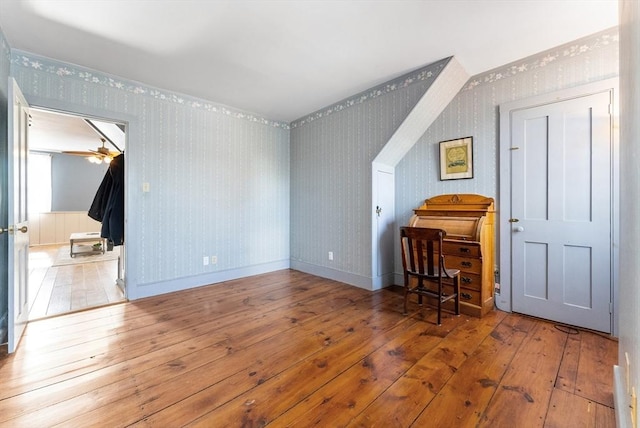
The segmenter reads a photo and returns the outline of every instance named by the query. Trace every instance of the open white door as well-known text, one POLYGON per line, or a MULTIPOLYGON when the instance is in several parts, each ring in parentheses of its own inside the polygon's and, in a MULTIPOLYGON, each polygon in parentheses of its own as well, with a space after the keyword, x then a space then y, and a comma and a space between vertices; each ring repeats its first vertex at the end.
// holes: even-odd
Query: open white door
POLYGON ((15 351, 26 326, 28 315, 28 252, 29 240, 27 216, 27 191, 26 186, 28 141, 29 107, 17 84, 14 79, 10 77, 8 96, 8 138, 8 228, 1 230, 8 233, 8 353, 15 351))

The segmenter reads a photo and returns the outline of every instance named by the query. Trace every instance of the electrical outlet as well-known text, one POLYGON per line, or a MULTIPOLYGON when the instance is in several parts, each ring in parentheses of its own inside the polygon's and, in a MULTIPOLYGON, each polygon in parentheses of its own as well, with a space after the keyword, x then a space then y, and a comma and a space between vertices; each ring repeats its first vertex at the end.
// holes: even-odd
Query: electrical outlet
POLYGON ((203 266, 207 266, 209 263, 209 258, 206 256, 204 256, 203 259, 203 266))
POLYGON ((329 260, 333 260, 333 252, 331 251, 329 252, 328 253, 328 258, 329 260))
POLYGON ((213 255, 215 256, 211 256, 211 264, 217 264, 217 256, 213 255))

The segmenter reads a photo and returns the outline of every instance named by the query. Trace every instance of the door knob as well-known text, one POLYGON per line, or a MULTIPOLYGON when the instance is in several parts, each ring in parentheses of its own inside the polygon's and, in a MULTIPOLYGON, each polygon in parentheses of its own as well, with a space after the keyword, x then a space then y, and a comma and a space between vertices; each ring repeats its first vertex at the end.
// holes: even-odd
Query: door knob
POLYGON ((515 228, 515 231, 519 232, 523 232, 524 231, 524 227, 520 226, 519 226, 515 228))
POLYGON ((14 233, 18 232, 27 233, 28 229, 27 226, 22 226, 22 227, 14 229, 14 227, 4 228, 0 228, 0 234, 5 233, 3 232, 14 233))

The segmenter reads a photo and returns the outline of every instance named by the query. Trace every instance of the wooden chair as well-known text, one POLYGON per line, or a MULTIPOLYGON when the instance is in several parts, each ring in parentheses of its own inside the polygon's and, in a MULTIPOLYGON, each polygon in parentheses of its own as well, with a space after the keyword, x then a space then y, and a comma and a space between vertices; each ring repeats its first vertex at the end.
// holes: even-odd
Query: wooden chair
POLYGON ((413 293, 418 295, 418 301, 421 306, 423 296, 431 297, 437 300, 437 324, 441 326, 441 309, 444 302, 454 299, 454 310, 456 315, 460 315, 459 284, 460 269, 445 269, 445 258, 442 252, 443 239, 446 235, 445 230, 417 227, 401 227, 400 230, 405 293, 404 298, 404 315, 407 315, 407 305, 409 294, 413 293), (453 292, 447 295, 443 290, 443 279, 451 279, 453 284, 453 292), (425 281, 437 284, 437 291, 432 285, 431 289, 425 287, 425 281), (417 278, 417 283, 413 288, 409 282, 412 277, 417 278))

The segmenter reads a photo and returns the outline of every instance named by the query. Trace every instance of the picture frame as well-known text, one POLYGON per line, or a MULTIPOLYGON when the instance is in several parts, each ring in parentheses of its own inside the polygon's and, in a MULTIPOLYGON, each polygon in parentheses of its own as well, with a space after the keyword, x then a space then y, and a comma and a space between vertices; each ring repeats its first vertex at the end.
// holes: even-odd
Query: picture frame
POLYGON ((446 180, 467 179, 473 178, 473 136, 439 142, 440 154, 440 181, 446 180))

